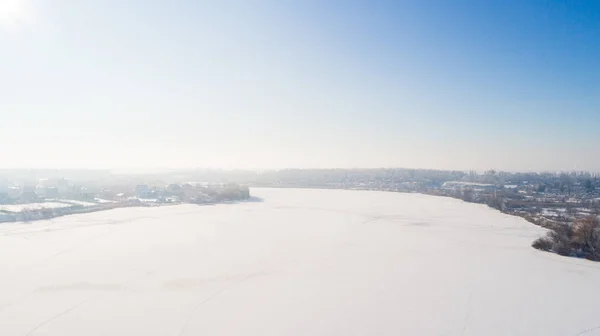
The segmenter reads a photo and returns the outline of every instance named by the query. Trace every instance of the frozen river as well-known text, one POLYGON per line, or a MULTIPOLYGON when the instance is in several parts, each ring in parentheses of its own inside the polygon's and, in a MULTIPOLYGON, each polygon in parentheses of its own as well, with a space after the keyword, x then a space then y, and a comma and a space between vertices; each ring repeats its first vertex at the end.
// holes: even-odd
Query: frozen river
POLYGON ((111 335, 345 335, 538 335, 551 336, 600 335, 600 264, 553 255, 532 249, 529 244, 544 231, 519 218, 508 216, 482 206, 451 199, 412 194, 329 190, 253 189, 252 193, 265 201, 213 206, 186 205, 155 208, 131 208, 63 217, 48 221, 0 225, 0 335, 74 336, 111 335))

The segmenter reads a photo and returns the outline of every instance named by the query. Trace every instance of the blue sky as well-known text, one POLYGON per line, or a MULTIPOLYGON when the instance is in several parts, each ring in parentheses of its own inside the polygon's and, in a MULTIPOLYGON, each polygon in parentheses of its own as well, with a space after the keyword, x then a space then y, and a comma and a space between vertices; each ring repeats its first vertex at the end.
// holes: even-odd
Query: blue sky
POLYGON ((600 170, 600 3, 591 1, 161 1, 0 0, 0 114, 0 139, 1 167, 104 168, 159 168, 412 167, 450 169, 559 170, 600 170))

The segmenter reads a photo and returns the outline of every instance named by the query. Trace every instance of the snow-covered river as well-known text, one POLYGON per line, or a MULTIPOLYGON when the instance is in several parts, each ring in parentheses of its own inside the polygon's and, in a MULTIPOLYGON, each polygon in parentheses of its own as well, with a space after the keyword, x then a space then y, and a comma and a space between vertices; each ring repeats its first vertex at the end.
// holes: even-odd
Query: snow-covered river
POLYGON ((529 244, 544 231, 519 218, 508 216, 482 206, 451 199, 412 194, 356 191, 273 189, 252 189, 252 193, 265 201, 211 206, 184 205, 154 208, 131 208, 63 217, 49 221, 0 225, 0 335, 72 336, 113 335, 274 335, 540 335, 549 336, 600 335, 600 264, 553 255, 532 249, 529 244))

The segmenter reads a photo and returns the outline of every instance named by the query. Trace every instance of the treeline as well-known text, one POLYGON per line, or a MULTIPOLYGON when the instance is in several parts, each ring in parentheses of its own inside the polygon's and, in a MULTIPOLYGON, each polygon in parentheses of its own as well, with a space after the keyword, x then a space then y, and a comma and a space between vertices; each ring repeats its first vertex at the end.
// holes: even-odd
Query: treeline
POLYGON ((253 184, 261 186, 281 185, 317 187, 346 184, 371 183, 385 184, 403 182, 418 182, 428 185, 440 185, 447 181, 460 180, 467 176, 466 172, 458 171, 447 171, 441 170, 381 168, 379 169, 286 169, 274 171, 265 171, 256 175, 253 184))
POLYGON ((248 186, 242 186, 234 183, 230 183, 225 185, 221 188, 202 187, 199 192, 207 197, 198 198, 197 203, 219 202, 226 201, 233 201, 246 200, 250 198, 250 194, 248 186))
POLYGON ((600 261, 600 220, 598 216, 594 215, 574 221, 571 225, 563 225, 555 227, 544 236, 534 241, 532 245, 535 248, 540 250, 554 252, 560 255, 578 257, 584 258, 595 261, 600 261))
POLYGON ((100 211, 124 207, 142 206, 138 204, 123 202, 121 203, 110 203, 98 204, 91 206, 74 205, 69 207, 59 208, 24 209, 19 212, 10 212, 4 211, 0 212, 0 222, 25 222, 49 219, 74 214, 80 214, 100 211))
POLYGON ((440 187, 445 181, 458 181, 484 183, 497 185, 512 184, 520 185, 525 183, 538 186, 542 192, 547 188, 567 192, 573 191, 575 186, 583 187, 589 192, 600 187, 600 174, 585 172, 542 172, 518 173, 490 170, 480 173, 473 171, 461 171, 426 169, 388 168, 374 168, 370 169, 294 169, 268 170, 257 172, 238 170, 231 171, 221 170, 209 170, 188 172, 190 179, 201 181, 233 181, 254 186, 322 187, 329 188, 341 188, 353 185, 368 184, 374 186, 391 186, 407 182, 417 183, 417 189, 424 189, 440 187))

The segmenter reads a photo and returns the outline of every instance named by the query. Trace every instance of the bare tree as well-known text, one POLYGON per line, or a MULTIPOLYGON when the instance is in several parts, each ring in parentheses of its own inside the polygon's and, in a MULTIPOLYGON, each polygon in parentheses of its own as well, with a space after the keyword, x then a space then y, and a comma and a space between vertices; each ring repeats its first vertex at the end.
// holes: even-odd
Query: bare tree
POLYGON ((469 188, 464 188, 462 191, 462 199, 465 201, 469 202, 473 202, 474 200, 474 193, 473 189, 469 188))
POLYGON ((598 255, 600 246, 600 220, 596 215, 592 215, 585 218, 577 220, 573 224, 573 242, 576 243, 582 247, 584 251, 592 255, 598 255))

